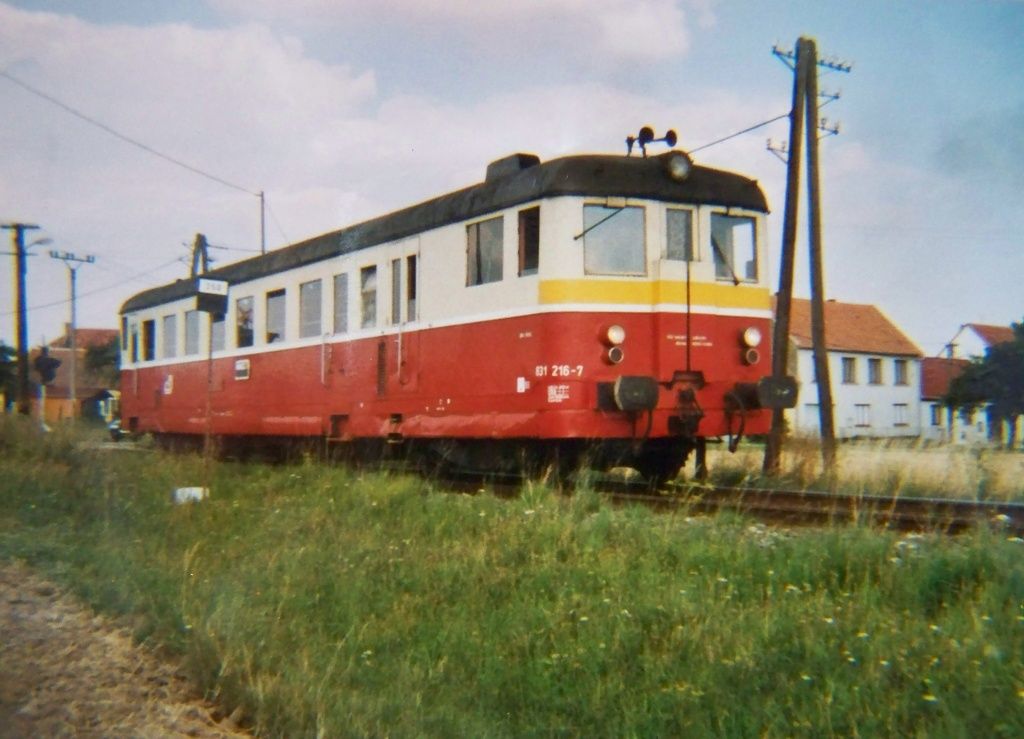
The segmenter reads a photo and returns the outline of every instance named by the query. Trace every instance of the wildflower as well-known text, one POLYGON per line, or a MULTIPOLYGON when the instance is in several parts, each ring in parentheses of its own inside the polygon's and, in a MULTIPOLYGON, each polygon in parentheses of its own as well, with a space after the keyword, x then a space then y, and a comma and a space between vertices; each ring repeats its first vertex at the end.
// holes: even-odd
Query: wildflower
POLYGON ((533 509, 529 509, 525 511, 524 510, 524 515, 530 516, 535 514, 535 510, 533 509))
POLYGON ((585 616, 580 616, 579 621, 580 623, 584 623, 589 621, 589 617, 584 615, 585 616))
POLYGON ((724 577, 720 576, 717 579, 718 582, 723 583, 727 583, 728 579, 724 577))
POLYGON ((785 587, 785 592, 794 593, 800 593, 801 589, 797 586, 792 584, 787 584, 785 587))
POLYGON ((981 621, 986 622, 991 622, 992 620, 991 616, 986 615, 982 615, 981 617, 981 621))
POLYGON ((1008 542, 1017 543, 1024 543, 1024 538, 1014 536, 1012 537, 1008 537, 1007 540, 1008 542))
POLYGON ((938 703, 938 697, 931 693, 926 693, 922 695, 922 699, 927 702, 934 703, 938 703))
POLYGON ((1024 700, 1024 688, 1020 689, 1018 689, 1017 694, 1020 699, 1024 700))
POLYGON ((480 511, 479 514, 480 517, 484 517, 486 516, 486 512, 484 511, 480 511))
POLYGON ((856 664, 857 662, 856 658, 851 655, 847 655, 847 662, 851 664, 856 664))
POLYGON ((891 665, 890 661, 886 659, 882 659, 878 661, 880 665, 885 668, 889 668, 891 665))
POLYGON ((865 631, 861 631, 857 633, 857 638, 864 639, 868 638, 869 634, 865 631))
POLYGON ((824 623, 829 624, 831 624, 830 625, 834 623, 834 618, 830 616, 826 617, 823 617, 823 619, 824 623))
POLYGON ((811 682, 813 679, 810 675, 806 674, 801 674, 801 679, 806 682, 811 682))
POLYGON ((930 623, 929 628, 932 632, 937 633, 941 631, 941 627, 936 624, 931 624, 930 623))

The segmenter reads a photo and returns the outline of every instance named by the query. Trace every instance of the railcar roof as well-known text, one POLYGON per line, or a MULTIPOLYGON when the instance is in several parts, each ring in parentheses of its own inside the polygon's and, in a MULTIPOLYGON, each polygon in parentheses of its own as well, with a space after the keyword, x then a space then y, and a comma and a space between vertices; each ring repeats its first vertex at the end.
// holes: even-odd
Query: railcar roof
MULTIPOLYGON (((667 175, 664 155, 646 158, 611 155, 580 155, 564 157, 541 163, 529 155, 513 155, 517 165, 493 169, 484 182, 336 231, 331 232, 255 257, 213 270, 203 276, 236 284, 411 236, 432 229, 473 218, 546 197, 567 196, 625 197, 691 204, 711 204, 767 212, 767 202, 757 182, 735 173, 694 165, 689 176, 680 183, 667 175)), ((195 293, 194 280, 184 279, 142 292, 128 299, 121 308, 121 314, 188 297, 195 293)))

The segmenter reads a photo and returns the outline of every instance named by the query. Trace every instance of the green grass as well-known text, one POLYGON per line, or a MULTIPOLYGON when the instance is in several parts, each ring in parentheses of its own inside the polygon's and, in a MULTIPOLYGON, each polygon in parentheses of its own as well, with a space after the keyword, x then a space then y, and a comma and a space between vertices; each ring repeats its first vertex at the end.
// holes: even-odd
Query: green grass
POLYGON ((22 558, 72 586, 97 608, 129 618, 138 636, 181 655, 198 683, 229 710, 241 705, 255 730, 266 736, 1024 736, 1024 543, 990 531, 959 538, 909 537, 862 528, 780 532, 738 517, 696 518, 611 506, 587 491, 564 497, 541 486, 526 485, 518 499, 443 494, 422 478, 318 465, 269 466, 217 463, 209 470, 211 498, 199 505, 172 506, 171 489, 204 483, 200 457, 89 450, 65 429, 40 440, 15 418, 0 422, 0 558, 22 558))

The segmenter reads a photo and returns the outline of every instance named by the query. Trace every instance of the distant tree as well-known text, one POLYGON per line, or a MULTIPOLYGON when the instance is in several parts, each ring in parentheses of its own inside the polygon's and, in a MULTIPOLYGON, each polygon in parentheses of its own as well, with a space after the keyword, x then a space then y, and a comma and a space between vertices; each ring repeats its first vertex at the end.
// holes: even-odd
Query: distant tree
POLYGON ((0 390, 4 395, 7 403, 11 402, 15 399, 17 386, 17 369, 16 350, 0 340, 0 390))
POLYGON ((970 412, 984 404, 990 404, 990 418, 995 423, 1006 421, 1010 427, 1006 447, 1013 448, 1016 443, 1016 420, 1024 414, 1024 322, 1012 324, 1015 339, 988 348, 984 357, 973 360, 965 369, 963 373, 951 382, 946 401, 949 406, 970 412))
POLYGON ((119 340, 116 336, 106 343, 94 345, 87 347, 85 357, 86 368, 97 376, 103 378, 109 385, 113 386, 117 384, 119 376, 119 362, 120 358, 119 347, 119 340))

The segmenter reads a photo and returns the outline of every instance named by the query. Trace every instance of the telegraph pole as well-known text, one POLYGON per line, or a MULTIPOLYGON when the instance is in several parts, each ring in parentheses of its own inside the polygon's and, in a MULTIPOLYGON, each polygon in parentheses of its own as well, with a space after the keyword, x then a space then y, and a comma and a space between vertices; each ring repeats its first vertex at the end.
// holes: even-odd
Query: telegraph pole
POLYGON ((17 385, 17 412, 22 415, 28 415, 30 406, 29 387, 26 296, 26 248, 24 242, 24 234, 26 230, 38 229, 39 225, 23 223, 0 224, 0 228, 12 231, 12 242, 16 262, 15 267, 16 314, 17 320, 17 362, 18 366, 17 385))
MULTIPOLYGON (((797 43, 792 107, 790 115, 790 144, 787 162, 787 174, 784 217, 780 263, 780 284, 776 299, 776 312, 773 337, 772 373, 777 378, 784 378, 788 372, 788 343, 795 258, 799 194, 800 162, 803 133, 803 112, 806 94, 806 80, 808 73, 807 55, 803 51, 803 38, 797 43)), ((763 473, 775 476, 779 471, 784 421, 784 410, 779 408, 772 411, 772 423, 765 450, 763 473)))
POLYGON ((71 306, 70 311, 70 346, 71 352, 69 370, 69 397, 72 408, 72 418, 77 418, 78 414, 77 395, 77 348, 76 331, 77 327, 76 316, 76 278, 77 270, 84 264, 90 264, 95 262, 95 257, 91 255, 80 257, 68 252, 49 251, 49 255, 53 258, 64 261, 68 269, 69 275, 71 306))
MULTIPOLYGON (((835 71, 850 72, 852 66, 831 59, 819 60, 814 39, 800 37, 794 53, 773 48, 773 53, 794 69, 793 105, 790 117, 791 124, 782 251, 780 265, 780 285, 776 303, 776 321, 773 334, 773 375, 780 379, 787 374, 789 336, 799 184, 801 141, 806 136, 808 181, 812 343, 818 393, 819 421, 825 475, 831 476, 835 461, 835 438, 831 386, 825 337, 823 258, 818 147, 818 130, 822 129, 828 134, 838 134, 838 127, 829 127, 819 120, 819 95, 816 68, 821 67, 835 71), (806 121, 806 130, 802 130, 800 119, 803 113, 806 121)), ((772 425, 765 451, 763 470, 766 474, 775 474, 779 471, 784 416, 782 410, 774 410, 772 425)), ((828 102, 838 99, 838 95, 827 95, 828 102)))

